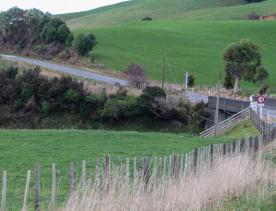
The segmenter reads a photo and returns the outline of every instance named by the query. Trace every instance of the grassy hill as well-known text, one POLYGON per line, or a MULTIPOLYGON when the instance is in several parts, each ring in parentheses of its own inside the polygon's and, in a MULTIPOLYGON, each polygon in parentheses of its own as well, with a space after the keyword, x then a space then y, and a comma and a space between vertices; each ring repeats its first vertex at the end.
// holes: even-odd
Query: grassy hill
POLYGON ((93 10, 77 13, 66 14, 59 16, 66 20, 67 20, 71 28, 103 27, 102 26, 123 24, 135 21, 139 21, 145 16, 151 16, 154 20, 161 19, 170 19, 181 18, 185 16, 185 14, 190 12, 208 8, 212 8, 225 7, 235 5, 245 4, 245 0, 180 0, 169 0, 171 1, 163 0, 133 0, 131 1, 125 2, 93 10))
POLYGON ((276 85, 275 77, 276 79, 274 52, 276 52, 276 22, 244 21, 187 21, 183 20, 173 21, 169 20, 165 21, 142 22, 133 23, 120 26, 92 29, 86 29, 82 28, 74 31, 75 33, 86 32, 90 32, 95 33, 99 43, 93 52, 96 61, 100 62, 115 70, 122 71, 132 62, 138 63, 144 66, 149 77, 157 80, 161 79, 161 56, 162 48, 166 48, 167 54, 166 81, 182 83, 184 71, 188 71, 196 75, 197 84, 212 84, 216 81, 219 71, 223 71, 224 65, 222 58, 223 51, 227 47, 229 43, 238 41, 243 38, 249 38, 260 45, 262 49, 264 63, 270 71, 269 85, 276 85))
MULTIPOLYGON (((58 170, 58 191, 57 198, 60 203, 67 195, 69 190, 68 171, 70 162, 76 162, 78 167, 77 174, 77 178, 80 178, 82 160, 87 160, 87 175, 89 176, 95 172, 95 163, 96 157, 102 158, 105 154, 110 154, 112 160, 115 161, 121 159, 137 157, 138 160, 144 156, 167 156, 173 153, 182 153, 191 151, 195 147, 207 146, 211 143, 217 143, 232 140, 223 138, 211 139, 205 139, 182 134, 147 133, 131 132, 93 131, 67 130, 62 131, 54 130, 32 131, 30 130, 0 130, 0 170, 8 170, 8 210, 20 210, 22 204, 26 174, 28 169, 33 170, 36 162, 40 162, 41 166, 41 176, 42 210, 47 210, 49 204, 51 189, 51 163, 55 162, 58 170)), ((32 171, 31 188, 29 202, 32 208, 34 199, 33 183, 34 179, 32 171)))
POLYGON ((174 0, 170 1, 162 0, 133 0, 92 10, 82 12, 59 15, 59 17, 67 21, 71 28, 102 27, 124 24, 135 21, 140 21, 143 16, 151 16, 154 20, 167 19, 176 19, 199 20, 236 20, 247 19, 248 14, 254 11, 259 14, 265 15, 266 14, 272 14, 276 12, 276 1, 272 0, 267 0, 263 2, 259 3, 246 4, 246 0, 174 0))

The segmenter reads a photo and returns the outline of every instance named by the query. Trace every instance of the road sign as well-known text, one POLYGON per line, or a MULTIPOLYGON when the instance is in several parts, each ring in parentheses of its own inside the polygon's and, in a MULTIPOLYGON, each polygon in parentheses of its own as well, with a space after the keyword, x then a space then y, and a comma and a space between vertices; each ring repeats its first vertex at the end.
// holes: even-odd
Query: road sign
POLYGON ((258 106, 264 106, 265 101, 265 97, 263 96, 258 96, 257 101, 258 102, 258 106))

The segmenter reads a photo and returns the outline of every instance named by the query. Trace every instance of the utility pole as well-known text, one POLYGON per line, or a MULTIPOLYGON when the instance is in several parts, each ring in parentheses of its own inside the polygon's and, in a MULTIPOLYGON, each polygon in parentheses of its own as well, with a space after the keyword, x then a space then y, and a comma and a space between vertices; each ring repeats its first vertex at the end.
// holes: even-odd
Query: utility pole
POLYGON ((219 118, 219 111, 220 95, 220 87, 221 77, 221 73, 220 73, 217 86, 217 93, 218 91, 217 96, 216 104, 215 119, 215 129, 214 133, 216 133, 213 135, 217 136, 217 130, 219 118))
POLYGON ((165 48, 163 48, 162 55, 162 88, 164 91, 164 87, 165 75, 165 60, 164 56, 165 52, 165 48))

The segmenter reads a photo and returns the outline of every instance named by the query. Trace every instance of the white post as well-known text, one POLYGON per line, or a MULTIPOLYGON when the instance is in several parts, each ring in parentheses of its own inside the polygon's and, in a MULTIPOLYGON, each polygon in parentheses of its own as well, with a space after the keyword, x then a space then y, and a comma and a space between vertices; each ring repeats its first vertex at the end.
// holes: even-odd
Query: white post
POLYGON ((6 211, 6 202, 7 186, 7 171, 4 171, 3 173, 2 188, 2 192, 1 207, 1 211, 6 211))
POLYGON ((186 72, 185 77, 185 89, 188 89, 189 76, 188 72, 186 72))
POLYGON ((28 169, 27 175, 26 184, 24 196, 22 211, 27 211, 28 209, 28 197, 30 185, 31 173, 30 169, 29 171, 28 169))
POLYGON ((258 106, 260 107, 260 118, 263 119, 263 107, 262 106, 258 106))

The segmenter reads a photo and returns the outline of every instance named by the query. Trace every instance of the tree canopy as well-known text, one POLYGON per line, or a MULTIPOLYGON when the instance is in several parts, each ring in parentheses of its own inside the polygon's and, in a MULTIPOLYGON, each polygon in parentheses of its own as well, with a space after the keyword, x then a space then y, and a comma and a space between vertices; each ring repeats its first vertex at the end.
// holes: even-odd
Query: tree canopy
POLYGON ((255 78, 257 68, 262 65, 262 58, 259 46, 255 44, 250 40, 242 40, 237 43, 232 44, 226 49, 224 53, 225 69, 225 84, 228 88, 232 86, 231 83, 234 84, 234 92, 238 92, 240 80, 243 80, 251 82, 256 82, 256 76, 255 78))
POLYGON ((35 9, 27 10, 23 10, 19 8, 15 7, 0 13, 0 42, 1 46, 5 46, 11 48, 15 48, 16 50, 20 50, 24 48, 32 48, 37 45, 55 43, 63 45, 68 45, 70 46, 73 39, 73 36, 65 22, 57 18, 52 18, 49 13, 43 13, 42 11, 35 9))

